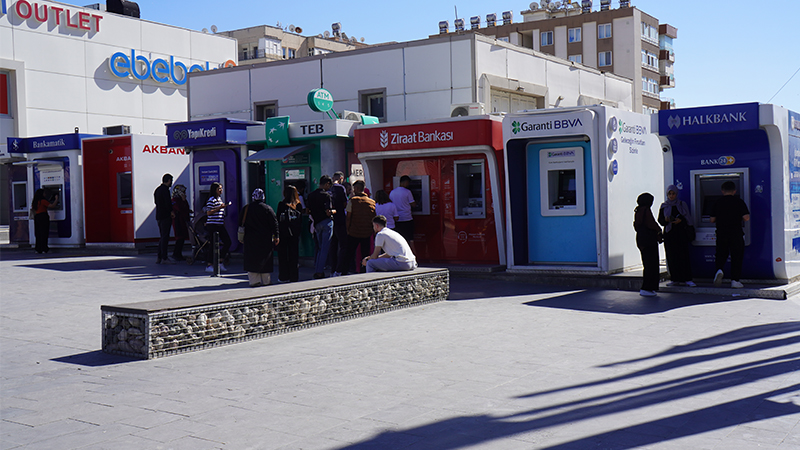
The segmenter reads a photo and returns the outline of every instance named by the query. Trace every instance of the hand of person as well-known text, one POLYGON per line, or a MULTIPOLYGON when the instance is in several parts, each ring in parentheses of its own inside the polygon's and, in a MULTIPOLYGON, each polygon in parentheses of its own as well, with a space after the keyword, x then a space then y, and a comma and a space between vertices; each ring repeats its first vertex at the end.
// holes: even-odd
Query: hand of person
POLYGON ((275 245, 279 245, 280 239, 278 237, 274 237, 276 238, 273 238, 273 244, 275 245))
POLYGON ((671 222, 674 224, 678 224, 682 222, 682 219, 678 218, 676 218, 671 222))
POLYGON ((362 266, 367 266, 367 262, 370 258, 369 256, 362 258, 362 266))

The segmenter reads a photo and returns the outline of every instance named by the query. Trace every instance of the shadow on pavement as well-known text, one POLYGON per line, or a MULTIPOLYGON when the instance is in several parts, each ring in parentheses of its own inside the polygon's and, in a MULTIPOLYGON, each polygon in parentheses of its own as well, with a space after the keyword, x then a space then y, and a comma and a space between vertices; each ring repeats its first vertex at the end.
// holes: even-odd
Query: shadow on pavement
POLYGON ((138 361, 142 360, 123 356, 106 354, 100 350, 93 351, 71 355, 51 359, 51 361, 73 364, 90 367, 96 367, 114 365, 138 361))
MULTIPOLYGON (((83 255, 77 259, 65 261, 55 257, 42 258, 20 259, 20 267, 63 272, 105 271, 118 273, 125 278, 133 280, 147 280, 166 276, 173 277, 204 277, 210 275, 205 272, 205 263, 190 265, 183 263, 172 265, 156 265, 151 257, 138 256, 134 257, 110 257, 88 258, 83 255)), ((233 266, 231 271, 235 274, 238 270, 233 266)))
POLYGON ((554 293, 575 292, 577 288, 572 288, 542 285, 535 285, 527 283, 515 282, 510 282, 498 279, 492 279, 457 277, 451 277, 450 282, 450 293, 449 300, 467 300, 529 295, 554 293))
MULTIPOLYGON (((666 378, 667 371, 756 350, 771 350, 767 353, 774 356, 775 350, 800 342, 800 333, 789 337, 762 342, 754 342, 738 349, 730 349, 714 354, 701 354, 612 378, 558 389, 519 396, 520 400, 559 391, 578 390, 584 394, 577 400, 547 405, 504 416, 478 415, 456 417, 412 428, 387 431, 372 438, 340 449, 374 449, 411 447, 441 450, 462 448, 519 435, 526 435, 533 444, 537 431, 650 407, 656 405, 746 385, 760 380, 794 373, 800 369, 800 352, 794 352, 707 371, 698 366, 692 375, 666 378), (599 391, 597 396, 588 395, 585 388, 638 378, 639 383, 622 383, 623 389, 599 391), (641 377, 662 371, 658 382, 645 383, 641 377)), ((800 396, 800 383, 788 386, 630 426, 623 429, 614 429, 560 444, 539 448, 562 449, 606 448, 623 449, 636 448, 729 427, 774 418, 800 414, 800 405, 790 401, 783 402, 773 399, 780 396, 800 396)), ((702 351, 719 345, 732 344, 799 331, 796 322, 785 324, 772 324, 762 327, 750 327, 698 341, 683 348, 702 351)), ((675 374, 685 374, 687 370, 677 370, 675 374)), ((669 356, 670 351, 658 356, 669 356)))

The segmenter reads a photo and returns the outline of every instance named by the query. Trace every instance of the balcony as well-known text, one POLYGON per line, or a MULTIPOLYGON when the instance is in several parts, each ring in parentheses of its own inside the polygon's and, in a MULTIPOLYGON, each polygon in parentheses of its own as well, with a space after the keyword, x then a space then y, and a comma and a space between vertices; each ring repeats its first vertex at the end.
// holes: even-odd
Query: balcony
POLYGON ((669 61, 674 63, 675 59, 674 52, 673 50, 660 50, 659 53, 659 60, 662 61, 669 61))
POLYGON ((665 98, 660 100, 660 110, 662 110, 675 109, 676 107, 675 100, 671 98, 665 98))
POLYGON ((663 75, 660 77, 659 86, 662 88, 670 88, 675 87, 675 82, 674 75, 663 75))

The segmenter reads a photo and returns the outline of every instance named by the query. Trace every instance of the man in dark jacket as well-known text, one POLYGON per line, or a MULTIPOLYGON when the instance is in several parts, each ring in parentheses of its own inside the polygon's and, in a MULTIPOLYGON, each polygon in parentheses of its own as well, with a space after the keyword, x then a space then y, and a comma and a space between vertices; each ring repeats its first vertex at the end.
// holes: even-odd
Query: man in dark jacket
POLYGON ((337 170, 332 177, 332 184, 329 190, 331 196, 332 208, 337 212, 332 215, 333 225, 333 235, 331 241, 329 255, 328 259, 333 272, 331 276, 338 276, 347 271, 346 267, 350 264, 345 259, 347 243, 348 242, 347 233, 345 209, 348 201, 346 188, 343 186, 344 176, 343 172, 337 170))
POLYGON ((158 254, 156 264, 174 264, 176 263, 168 258, 168 247, 170 235, 170 230, 174 213, 172 207, 170 188, 173 182, 173 176, 168 173, 163 175, 162 182, 154 192, 154 199, 156 207, 156 220, 158 224, 160 238, 158 248, 158 254))
POLYGON ((361 256, 364 257, 370 254, 371 239, 373 232, 373 228, 372 221, 375 216, 375 201, 367 196, 364 192, 365 185, 364 181, 358 180, 353 185, 353 189, 354 193, 347 206, 346 222, 347 228, 347 248, 345 260, 346 264, 339 266, 343 269, 342 274, 346 274, 350 271, 358 272, 355 257, 356 250, 360 247, 361 256))
POLYGON ((319 187, 308 196, 307 205, 314 223, 314 237, 316 246, 314 279, 325 278, 324 269, 327 261, 331 240, 333 233, 333 224, 331 216, 336 213, 332 206, 331 197, 328 191, 332 184, 331 178, 326 175, 320 176, 319 187))

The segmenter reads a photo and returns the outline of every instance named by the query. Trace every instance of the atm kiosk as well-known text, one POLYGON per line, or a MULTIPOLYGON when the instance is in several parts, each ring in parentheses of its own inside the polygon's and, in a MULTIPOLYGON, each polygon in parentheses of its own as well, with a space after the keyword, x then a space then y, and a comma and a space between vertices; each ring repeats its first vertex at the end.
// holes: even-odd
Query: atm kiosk
POLYGON ((691 247, 692 273, 698 278, 711 278, 715 272, 715 226, 709 221, 714 203, 721 195, 721 183, 731 180, 737 187, 737 195, 743 199, 750 211, 751 220, 743 223, 746 263, 741 273, 744 279, 772 280, 792 280, 800 275, 800 172, 800 116, 781 107, 767 104, 745 103, 659 111, 657 118, 657 132, 661 138, 665 162, 665 178, 680 190, 680 198, 688 203, 691 209, 697 236, 691 247))
POLYGON ((569 107, 506 115, 503 121, 503 130, 506 183, 506 229, 510 272, 528 272, 598 274, 610 274, 640 266, 641 261, 632 224, 636 199, 642 192, 649 192, 657 199, 663 198, 665 187, 663 180, 663 157, 658 137, 651 130, 651 120, 648 116, 605 106, 569 107))
POLYGON ((53 199, 58 196, 56 207, 48 212, 51 218, 49 243, 50 247, 79 247, 84 243, 81 159, 81 140, 95 135, 73 133, 24 138, 10 137, 7 142, 10 155, 25 157, 26 161, 15 162, 11 173, 12 195, 9 236, 12 243, 21 244, 33 243, 35 240, 33 222, 28 216, 30 202, 36 190, 43 187, 47 199, 53 199))
POLYGON ((231 251, 240 251, 241 244, 236 239, 240 210, 249 202, 252 191, 263 184, 263 175, 259 176, 257 168, 247 164, 244 159, 248 156, 247 141, 247 127, 258 123, 256 122, 226 118, 217 118, 166 124, 168 146, 185 148, 190 157, 188 191, 188 200, 196 214, 202 211, 210 195, 210 185, 215 182, 223 184, 223 199, 226 203, 230 201, 225 218, 225 226, 232 239, 231 251))

